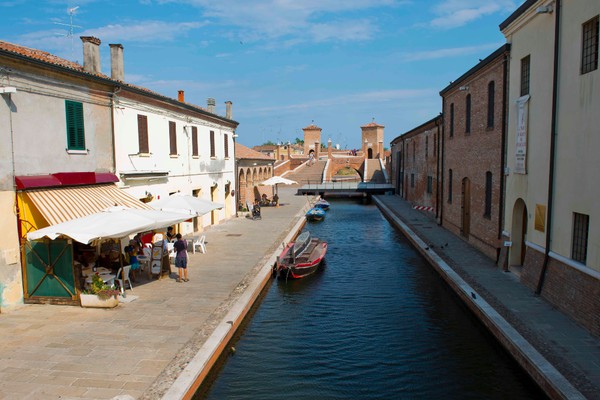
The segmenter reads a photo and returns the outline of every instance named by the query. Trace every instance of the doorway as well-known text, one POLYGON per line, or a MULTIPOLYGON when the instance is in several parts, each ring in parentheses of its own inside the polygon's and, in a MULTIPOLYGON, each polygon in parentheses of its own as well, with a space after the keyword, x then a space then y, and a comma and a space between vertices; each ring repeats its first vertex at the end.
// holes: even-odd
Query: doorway
POLYGON ((372 148, 369 148, 367 152, 368 156, 368 159, 373 159, 373 152, 372 148))
MULTIPOLYGON (((218 189, 217 185, 211 187, 211 201, 216 202, 217 202, 218 189)), ((212 212, 211 210, 211 225, 215 225, 217 222, 217 210, 213 210, 212 212)))
MULTIPOLYGON (((193 231, 196 232, 200 230, 200 218, 202 217, 194 217, 193 220, 193 231)), ((191 191, 194 198, 199 198, 201 194, 201 189, 196 189, 191 191)))
POLYGON ((515 203, 513 208, 512 223, 512 245, 510 250, 509 265, 514 266, 521 266, 524 264, 526 252, 526 246, 528 222, 528 214, 525 202, 519 198, 515 203))
POLYGON ((469 178, 465 177, 462 181, 462 197, 461 208, 462 216, 461 233, 463 236, 468 238, 470 234, 470 182, 469 178))

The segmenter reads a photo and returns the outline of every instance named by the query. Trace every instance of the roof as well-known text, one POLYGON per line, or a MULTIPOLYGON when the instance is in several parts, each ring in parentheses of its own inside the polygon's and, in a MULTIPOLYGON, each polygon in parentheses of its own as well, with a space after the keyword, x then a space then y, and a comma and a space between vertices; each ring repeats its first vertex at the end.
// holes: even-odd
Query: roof
POLYGON ((440 91, 440 95, 442 96, 446 93, 459 85, 468 78, 476 73, 482 69, 486 66, 490 64, 506 52, 510 52, 510 43, 506 43, 491 54, 453 82, 445 88, 440 91))
POLYGON ((253 146, 253 148, 252 149, 259 152, 266 151, 274 151, 279 146, 275 145, 261 145, 259 146, 253 146))
POLYGON ((309 125, 306 127, 302 129, 304 130, 322 130, 321 128, 313 124, 309 125))
POLYGON ((499 27, 501 31, 503 30, 520 16, 535 4, 538 0, 527 0, 519 7, 505 20, 499 25, 499 27))
POLYGON ((101 81, 106 84, 112 85, 131 90, 140 94, 145 95, 164 100, 170 103, 187 109, 191 111, 199 112, 208 116, 231 123, 237 126, 237 122, 209 112, 202 107, 185 102, 181 102, 176 99, 154 92, 146 88, 119 81, 101 73, 92 73, 84 70, 83 66, 77 63, 59 57, 44 51, 23 46, 0 40, 0 55, 5 54, 27 59, 29 61, 42 64, 64 70, 77 75, 90 77, 101 81))
POLYGON ((255 159, 274 161, 274 158, 268 156, 264 154, 251 149, 241 144, 236 142, 235 145, 235 153, 237 159, 252 159, 257 160, 255 159))
POLYGON ((402 140, 407 138, 409 136, 413 136, 422 132, 426 127, 431 126, 441 125, 442 120, 442 116, 441 114, 420 125, 402 134, 394 139, 390 142, 392 145, 402 140))
POLYGON ((370 123, 360 127, 363 128, 370 128, 379 127, 384 128, 384 126, 376 123, 374 121, 370 123))

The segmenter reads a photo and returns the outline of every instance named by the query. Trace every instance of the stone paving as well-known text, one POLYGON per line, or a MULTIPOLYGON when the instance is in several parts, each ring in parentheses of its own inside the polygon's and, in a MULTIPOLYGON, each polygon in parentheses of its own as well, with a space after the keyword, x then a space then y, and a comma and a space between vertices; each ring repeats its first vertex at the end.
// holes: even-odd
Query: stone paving
POLYGON ((302 218, 307 202, 306 198, 294 195, 296 187, 279 187, 281 207, 262 207, 262 220, 255 221, 241 217, 232 219, 206 229, 207 254, 189 254, 189 282, 177 283, 173 276, 151 281, 138 278, 132 290, 127 291, 128 299, 136 299, 112 309, 86 309, 72 306, 28 305, 0 314, 0 399, 110 399, 119 395, 129 395, 134 398, 147 399, 160 398, 198 350, 215 324, 243 290, 243 283, 261 263, 279 248, 283 239, 298 220, 302 218))
POLYGON ((594 336, 520 283, 517 277, 511 272, 504 272, 491 260, 464 241, 438 225, 432 217, 423 212, 412 209, 411 205, 398 196, 377 196, 376 201, 380 202, 411 229, 423 241, 425 248, 418 249, 426 255, 436 254, 444 261, 488 303, 557 370, 565 377, 570 384, 586 397, 592 399, 600 399, 600 338, 594 336))

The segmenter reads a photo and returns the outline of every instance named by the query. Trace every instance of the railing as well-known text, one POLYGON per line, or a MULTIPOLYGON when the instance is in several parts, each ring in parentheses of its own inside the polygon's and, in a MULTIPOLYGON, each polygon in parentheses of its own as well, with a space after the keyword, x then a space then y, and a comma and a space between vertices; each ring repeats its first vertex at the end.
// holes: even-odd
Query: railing
POLYGON ((393 187, 389 184, 374 183, 364 182, 328 182, 324 183, 316 182, 310 183, 302 185, 299 189, 308 190, 336 190, 340 191, 345 190, 353 191, 372 190, 378 190, 393 189, 393 187))

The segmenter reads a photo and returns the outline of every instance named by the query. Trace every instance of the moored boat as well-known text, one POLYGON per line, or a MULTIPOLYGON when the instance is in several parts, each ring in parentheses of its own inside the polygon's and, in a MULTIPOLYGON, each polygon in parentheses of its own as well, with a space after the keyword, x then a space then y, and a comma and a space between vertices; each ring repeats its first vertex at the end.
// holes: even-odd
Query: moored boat
POLYGON ((330 206, 330 203, 324 199, 322 198, 318 200, 314 205, 315 208, 320 208, 324 210, 325 211, 329 210, 330 206))
POLYGON ((307 211, 305 215, 305 217, 310 221, 320 221, 324 219, 325 217, 325 211, 320 208, 314 207, 307 211))
POLYGON ((315 272, 324 259, 327 249, 327 243, 317 238, 311 237, 310 232, 306 231, 297 237, 295 241, 287 244, 277 260, 276 269, 277 277, 281 279, 297 279, 305 277, 315 272))

